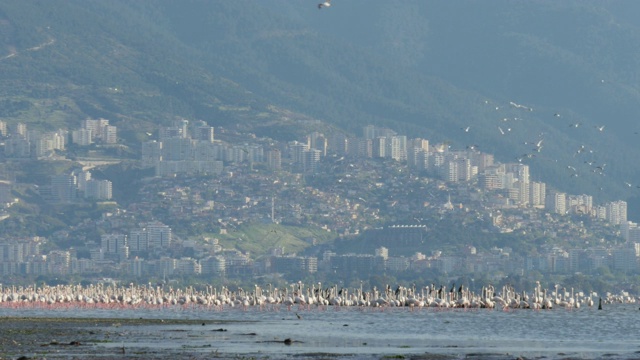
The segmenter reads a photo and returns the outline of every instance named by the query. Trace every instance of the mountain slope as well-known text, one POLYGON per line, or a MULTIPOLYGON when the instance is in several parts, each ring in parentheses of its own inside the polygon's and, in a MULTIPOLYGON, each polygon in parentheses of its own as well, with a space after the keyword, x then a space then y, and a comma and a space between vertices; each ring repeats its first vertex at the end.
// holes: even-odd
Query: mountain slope
POLYGON ((637 168, 630 166, 638 149, 638 126, 633 120, 640 100, 635 82, 638 54, 632 44, 638 43, 638 29, 628 21, 619 25, 605 3, 580 1, 521 3, 503 1, 487 4, 481 3, 406 1, 390 9, 385 1, 354 1, 336 3, 329 11, 319 12, 307 3, 278 1, 262 8, 249 1, 224 2, 212 7, 205 2, 191 1, 188 6, 197 8, 198 20, 186 23, 175 20, 180 12, 179 6, 165 3, 161 11, 166 14, 174 32, 185 43, 202 50, 212 58, 207 68, 233 78, 256 93, 267 94, 276 102, 357 132, 366 123, 391 126, 401 132, 419 135, 438 141, 448 140, 458 147, 479 143, 484 151, 496 153, 501 161, 514 161, 516 157, 532 151, 530 143, 544 136, 545 151, 530 163, 535 175, 566 191, 577 189, 607 198, 630 196, 623 182, 640 178, 637 168), (584 161, 607 164, 609 177, 596 176, 592 168, 584 167, 584 161), (582 169, 581 178, 569 178, 568 166, 582 169), (510 101, 533 108, 533 113, 511 106, 510 101), (461 133, 460 128, 468 126, 475 128, 471 134, 461 133), (590 155, 574 156, 584 147, 590 155), (233 14, 233 26, 227 26, 229 14, 233 14), (499 129, 513 130, 503 137, 499 129), (196 34, 216 34, 204 38, 196 34), (596 130, 604 124, 606 131, 596 130))
POLYGON ((451 143, 454 148, 474 144, 505 162, 532 151, 530 143, 544 138, 544 150, 528 160, 534 177, 570 193, 587 192, 602 200, 635 197, 623 183, 640 181, 640 170, 633 160, 639 149, 635 115, 640 105, 637 65, 640 60, 640 31, 636 20, 626 16, 619 2, 579 1, 515 3, 504 0, 492 2, 430 2, 407 0, 390 7, 385 0, 336 1, 333 7, 318 11, 313 2, 276 0, 264 3, 249 0, 209 1, 100 2, 79 0, 60 3, 7 1, 0 4, 0 72, 8 75, 0 79, 0 117, 13 121, 19 120, 53 128, 65 123, 74 125, 87 116, 111 118, 132 141, 159 122, 165 122, 177 116, 204 120, 215 126, 240 125, 260 128, 258 132, 282 139, 304 132, 294 122, 283 124, 277 108, 295 111, 297 118, 314 118, 357 134, 366 123, 391 127, 402 133, 451 143), (607 164, 605 176, 595 174, 585 161, 607 164), (569 177, 568 166, 580 169, 580 177, 569 177), (510 101, 535 110, 512 106, 510 101), (603 132, 595 128, 606 124, 603 132), (471 132, 460 131, 470 125, 471 132))
POLYGON ((142 14, 134 11, 124 2, 71 1, 58 4, 47 2, 8 2, 0 5, 0 47, 5 55, 0 62, 0 70, 6 75, 0 81, 4 102, 22 104, 22 108, 0 110, 0 116, 33 124, 42 124, 46 128, 55 128, 63 125, 76 126, 87 116, 108 118, 124 130, 151 131, 160 123, 179 116, 210 121, 215 117, 219 124, 241 121, 252 121, 258 113, 266 111, 266 104, 233 82, 210 73, 191 60, 192 52, 142 14), (233 112, 224 111, 225 108, 246 110, 233 112))

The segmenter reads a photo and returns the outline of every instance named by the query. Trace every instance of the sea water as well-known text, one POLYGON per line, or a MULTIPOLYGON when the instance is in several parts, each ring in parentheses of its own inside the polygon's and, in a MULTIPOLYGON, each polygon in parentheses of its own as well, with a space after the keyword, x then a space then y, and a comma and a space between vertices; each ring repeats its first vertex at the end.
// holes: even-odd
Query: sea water
POLYGON ((495 309, 374 308, 342 307, 312 308, 287 307, 247 308, 186 308, 180 307, 157 309, 66 309, 57 310, 0 308, 0 316, 43 317, 121 318, 217 320, 221 322, 204 326, 179 324, 132 326, 123 326, 118 331, 128 333, 126 342, 99 346, 145 347, 152 349, 182 350, 196 353, 200 351, 277 358, 307 354, 332 354, 347 355, 351 358, 370 358, 389 357, 405 354, 437 354, 465 358, 475 356, 480 358, 511 359, 518 357, 556 359, 572 358, 591 359, 621 359, 640 358, 640 311, 635 304, 611 304, 598 311, 596 307, 575 309, 531 310, 517 309, 507 311, 495 309), (284 345, 284 339, 291 339, 291 344, 284 345))

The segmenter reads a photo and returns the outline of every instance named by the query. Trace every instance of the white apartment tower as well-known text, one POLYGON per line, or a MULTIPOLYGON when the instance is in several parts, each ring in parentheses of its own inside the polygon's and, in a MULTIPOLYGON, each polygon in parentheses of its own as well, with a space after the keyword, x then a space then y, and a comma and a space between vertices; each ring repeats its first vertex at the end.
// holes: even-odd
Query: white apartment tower
POLYGON ((129 247, 131 251, 139 252, 143 251, 147 251, 149 247, 149 233, 144 229, 136 229, 130 231, 129 236, 129 247))
POLYGON ((171 244, 172 235, 171 228, 168 226, 159 222, 148 223, 146 229, 148 233, 148 245, 150 249, 168 249, 171 244))
POLYGON ((551 194, 551 210, 556 213, 563 215, 565 215, 567 211, 566 204, 566 193, 554 192, 556 193, 551 194))
POLYGON ((326 156, 327 150, 328 141, 324 134, 317 132, 313 132, 307 136, 307 143, 308 149, 315 149, 320 151, 322 157, 326 156))
POLYGON ((627 202, 619 200, 619 201, 612 202, 606 205, 606 214, 607 219, 611 224, 618 225, 627 222, 627 202))
POLYGON ((398 135, 396 136, 390 136, 388 143, 388 156, 397 161, 407 161, 407 137, 403 135, 398 135))
POLYGON ((543 182, 530 182, 529 198, 530 196, 529 202, 532 207, 540 207, 544 208, 545 204, 546 192, 546 184, 543 182))

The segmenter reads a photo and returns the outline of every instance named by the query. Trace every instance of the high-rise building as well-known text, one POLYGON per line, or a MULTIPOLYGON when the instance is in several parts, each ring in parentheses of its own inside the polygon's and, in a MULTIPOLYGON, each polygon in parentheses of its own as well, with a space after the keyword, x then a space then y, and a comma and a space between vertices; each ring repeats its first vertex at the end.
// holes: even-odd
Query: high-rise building
POLYGON ((112 125, 107 125, 102 128, 102 141, 107 144, 113 144, 117 143, 117 127, 112 125))
POLYGON ((340 155, 346 155, 349 151, 349 138, 343 133, 337 132, 330 135, 328 143, 328 151, 340 155))
POLYGON ((321 133, 317 132, 313 132, 307 136, 307 143, 308 149, 315 149, 320 151, 321 157, 325 157, 327 152, 327 144, 328 142, 326 137, 321 133))
POLYGON ((377 134, 375 126, 371 125, 368 125, 363 128, 363 138, 367 140, 372 140, 377 137, 377 134))
POLYGON ((128 251, 127 235, 121 234, 102 234, 101 237, 101 248, 105 254, 123 254, 128 251))
POLYGON ((72 142, 75 144, 82 146, 86 146, 91 144, 92 142, 93 135, 92 130, 86 129, 80 129, 76 130, 72 130, 72 142))
POLYGON ((459 171, 458 162, 454 160, 453 161, 449 161, 444 164, 445 165, 439 168, 440 172, 440 176, 446 181, 451 182, 458 182, 459 176, 459 171))
POLYGON ((621 224, 627 222, 627 203, 621 200, 619 201, 615 201, 607 204, 606 207, 607 220, 612 224, 616 225, 621 224))
POLYGON ((142 142, 141 156, 142 154, 141 159, 143 166, 155 166, 157 162, 162 160, 162 143, 154 140, 152 141, 142 142))
POLYGON ((224 257, 215 255, 217 256, 210 256, 202 260, 201 261, 201 270, 202 274, 208 274, 222 276, 225 274, 226 265, 226 261, 224 257))
POLYGON ((640 228, 636 227, 631 229, 630 229, 628 233, 627 241, 631 243, 636 243, 636 244, 640 243, 640 228))
POLYGON ((282 166, 281 154, 280 150, 276 149, 272 149, 267 151, 267 167, 271 170, 280 170, 282 166))
POLYGON ((148 233, 148 243, 149 249, 165 250, 169 248, 171 244, 172 238, 172 232, 170 227, 166 225, 159 222, 153 222, 146 225, 146 229, 148 233))
POLYGON ((457 180, 460 181, 467 181, 471 180, 472 176, 473 176, 471 163, 470 159, 466 158, 460 158, 455 160, 455 161, 457 165, 457 180))
POLYGON ((262 145, 252 144, 245 146, 245 147, 244 151, 246 155, 247 159, 250 163, 262 163, 265 161, 264 156, 264 149, 262 145))
POLYGON ((4 137, 8 136, 8 130, 7 123, 4 121, 0 120, 0 136, 4 137))
POLYGON ((77 180, 75 175, 53 175, 51 178, 51 192, 54 200, 61 202, 74 202, 77 198, 77 185, 76 180, 77 180))
POLYGON ((112 197, 112 182, 107 180, 90 180, 86 182, 85 198, 101 200, 110 200, 112 197))
MULTIPOLYGON (((106 130, 109 126, 109 120, 101 118, 99 119, 87 119, 83 120, 82 125, 82 129, 89 130, 91 131, 91 141, 95 141, 97 139, 102 140, 100 141, 106 142, 105 135, 106 130)), ((115 136, 115 127, 109 131, 113 131, 113 134, 109 136, 115 136)))
POLYGON ((529 202, 531 206, 536 207, 543 207, 544 209, 546 194, 546 184, 542 182, 531 182, 530 185, 529 195, 530 197, 529 202))
POLYGON ((518 193, 517 204, 521 206, 525 206, 529 204, 530 198, 530 184, 531 183, 520 180, 519 179, 516 183, 517 189, 518 189, 518 193))
POLYGON ((310 149, 305 151, 304 152, 304 172, 309 173, 317 173, 321 157, 321 151, 316 149, 310 149))
POLYGON ((162 141, 161 152, 162 150, 162 159, 170 161, 189 160, 193 158, 193 140, 186 138, 167 138, 162 141))
POLYGON ((149 233, 144 229, 135 229, 130 231, 129 236, 129 240, 128 244, 131 251, 138 252, 147 251, 149 247, 149 233))
POLYGON ((520 181, 528 184, 530 180, 529 179, 529 166, 524 164, 516 163, 505 164, 506 173, 507 172, 513 173, 514 180, 520 181))
POLYGON ((407 137, 403 135, 393 136, 389 137, 388 148, 389 150, 387 156, 388 156, 397 161, 407 161, 407 137))
POLYGON ((550 202, 549 202, 552 211, 559 214, 564 215, 567 213, 566 202, 566 193, 556 192, 555 192, 551 194, 550 202))
POLYGON ((208 126, 201 126, 196 129, 196 132, 194 138, 196 140, 212 143, 214 142, 214 127, 208 126))
POLYGON ((638 224, 630 221, 625 222, 620 224, 620 228, 621 234, 625 240, 629 241, 630 235, 631 230, 638 228, 638 224))
POLYGON ((27 135, 27 125, 21 122, 16 124, 14 130, 14 134, 20 137, 21 137, 25 138, 27 135))
POLYGON ((372 157, 375 158, 385 158, 387 155, 387 145, 386 147, 387 138, 383 137, 377 137, 373 139, 372 140, 372 157))
POLYGON ((292 165, 294 169, 304 169, 304 152, 308 149, 308 145, 295 141, 289 144, 289 148, 292 165))
POLYGON ((613 264, 613 269, 618 270, 624 272, 636 272, 638 269, 638 252, 636 248, 635 243, 628 243, 624 247, 612 250, 613 264))

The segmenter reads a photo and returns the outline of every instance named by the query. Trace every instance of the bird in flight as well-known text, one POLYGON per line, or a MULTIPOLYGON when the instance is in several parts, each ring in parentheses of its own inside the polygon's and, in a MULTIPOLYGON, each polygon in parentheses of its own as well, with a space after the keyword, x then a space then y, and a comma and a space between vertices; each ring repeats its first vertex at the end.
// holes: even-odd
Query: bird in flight
POLYGON ((318 9, 322 9, 324 7, 330 7, 331 5, 331 0, 327 0, 322 3, 319 3, 318 5, 318 9))

